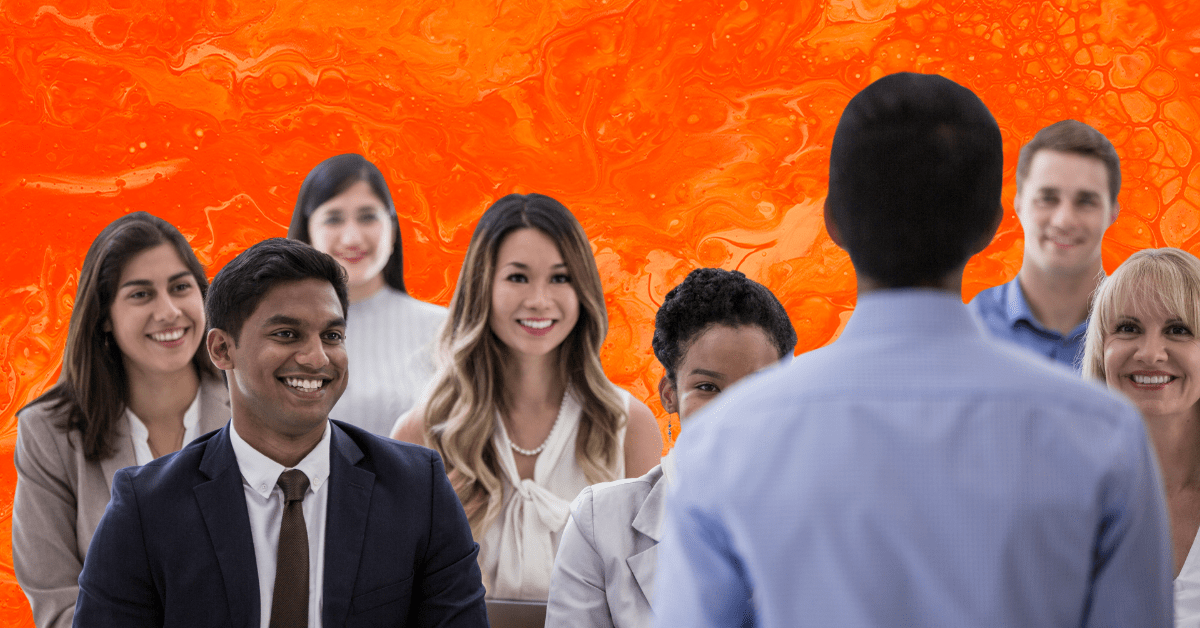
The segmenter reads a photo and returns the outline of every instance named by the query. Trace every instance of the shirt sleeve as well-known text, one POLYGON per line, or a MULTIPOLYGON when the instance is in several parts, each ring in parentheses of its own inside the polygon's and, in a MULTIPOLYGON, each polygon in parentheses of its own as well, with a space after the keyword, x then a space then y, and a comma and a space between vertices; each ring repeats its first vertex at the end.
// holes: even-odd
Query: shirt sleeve
POLYGON ((424 556, 412 609, 411 625, 433 628, 486 628, 488 624, 484 599, 485 592, 477 559, 478 545, 474 540, 464 511, 448 479, 440 456, 431 452, 432 495, 429 544, 424 556))
POLYGON ((707 512, 692 491, 696 483, 680 481, 677 492, 669 496, 662 537, 659 549, 654 610, 656 628, 678 627, 711 628, 745 625, 754 614, 750 601, 751 588, 742 563, 732 546, 728 529, 719 512, 707 512))
POLYGON ((588 486, 573 503, 572 513, 563 532, 550 583, 545 628, 614 628, 607 596, 603 561, 595 547, 592 488, 588 486))
POLYGON ((64 628, 71 625, 78 589, 77 582, 82 566, 82 551, 78 546, 76 525, 78 510, 77 497, 68 479, 69 472, 58 445, 67 443, 67 435, 56 431, 48 416, 37 412, 18 418, 18 433, 14 454, 17 482, 12 515, 12 549, 14 570, 19 584, 29 601, 36 624, 44 628, 64 628))
POLYGON ((1173 557, 1170 531, 1158 463, 1146 436, 1141 417, 1131 410, 1132 420, 1126 420, 1126 438, 1119 439, 1121 457, 1114 467, 1097 539, 1090 606, 1085 622, 1085 626, 1138 626, 1170 628, 1173 624, 1173 557))
POLYGON ((123 469, 114 476, 112 497, 95 533, 79 578, 79 594, 75 612, 75 626, 120 626, 124 628, 159 627, 165 622, 163 604, 154 583, 146 551, 137 499, 129 473, 130 469, 123 469))

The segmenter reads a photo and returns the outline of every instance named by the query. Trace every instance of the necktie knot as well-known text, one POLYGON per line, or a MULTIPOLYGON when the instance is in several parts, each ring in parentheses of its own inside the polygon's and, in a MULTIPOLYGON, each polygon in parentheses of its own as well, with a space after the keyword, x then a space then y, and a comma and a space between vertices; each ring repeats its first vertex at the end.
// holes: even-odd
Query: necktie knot
POLYGON ((289 503, 303 499, 309 486, 309 480, 303 472, 297 469, 293 469, 282 472, 276 484, 282 489, 284 495, 285 503, 289 503))

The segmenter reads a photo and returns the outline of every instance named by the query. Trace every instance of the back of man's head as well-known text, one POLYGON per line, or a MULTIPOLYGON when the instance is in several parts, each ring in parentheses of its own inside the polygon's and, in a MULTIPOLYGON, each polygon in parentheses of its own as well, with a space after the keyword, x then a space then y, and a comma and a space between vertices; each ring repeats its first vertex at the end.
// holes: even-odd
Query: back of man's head
POLYGON ((999 126, 981 100, 969 90, 941 76, 900 73, 880 78, 850 100, 838 125, 832 145, 826 221, 832 221, 839 243, 849 254, 857 272, 888 288, 938 286, 989 241, 999 223, 1003 159, 999 126))
POLYGON ((281 238, 270 238, 252 246, 228 263, 215 277, 208 291, 205 306, 208 329, 223 329, 237 343, 244 322, 251 316, 270 289, 282 283, 313 279, 328 281, 335 290, 344 317, 348 309, 348 292, 345 271, 335 259, 303 242, 281 238))

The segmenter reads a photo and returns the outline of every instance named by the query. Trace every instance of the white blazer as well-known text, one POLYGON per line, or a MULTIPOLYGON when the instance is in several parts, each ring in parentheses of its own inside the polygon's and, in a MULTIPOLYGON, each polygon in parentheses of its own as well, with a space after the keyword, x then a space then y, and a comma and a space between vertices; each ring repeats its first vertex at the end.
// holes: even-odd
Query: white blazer
POLYGON ((562 536, 550 584, 545 627, 550 628, 564 627, 649 628, 653 619, 651 604, 654 592, 654 579, 667 484, 663 479, 663 471, 660 464, 641 477, 593 485, 583 490, 571 505, 571 515, 562 536))

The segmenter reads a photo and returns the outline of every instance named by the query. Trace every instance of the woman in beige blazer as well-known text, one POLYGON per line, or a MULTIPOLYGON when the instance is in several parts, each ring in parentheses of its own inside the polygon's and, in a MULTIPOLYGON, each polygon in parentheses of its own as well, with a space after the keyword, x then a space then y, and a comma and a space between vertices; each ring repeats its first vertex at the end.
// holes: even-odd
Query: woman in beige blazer
POLYGON ((79 575, 90 540, 109 500, 111 482, 117 469, 144 463, 178 449, 197 436, 221 427, 231 415, 225 382, 209 360, 202 341, 205 330, 203 298, 208 286, 203 267, 182 235, 171 224, 141 211, 118 218, 99 234, 85 256, 69 326, 60 379, 55 386, 18 412, 18 434, 14 457, 18 478, 13 508, 12 545, 15 574, 30 603, 37 626, 62 628, 72 624, 79 575))
MULTIPOLYGON (((594 485, 583 490, 571 507, 571 515, 563 534, 551 579, 546 627, 647 627, 651 625, 656 557, 667 489, 672 480, 673 466, 669 457, 642 477, 594 485)), ((659 383, 660 400, 667 412, 678 413, 681 425, 729 386, 744 377, 791 355, 798 338, 785 310, 769 290, 738 272, 704 268, 692 271, 683 282, 668 293, 656 316, 653 348, 666 373, 659 383)))

